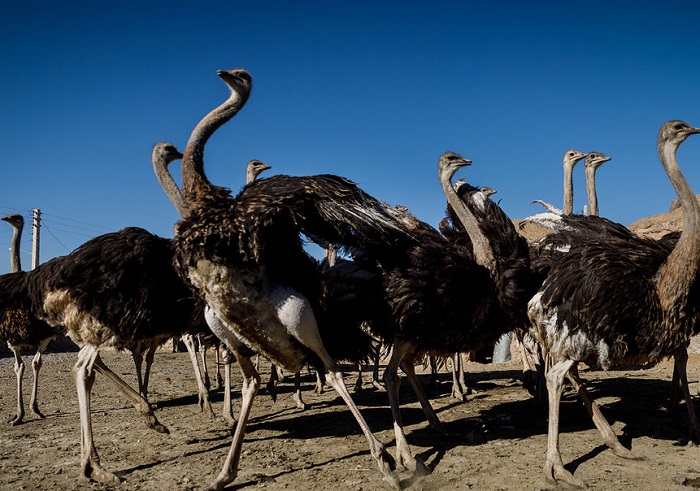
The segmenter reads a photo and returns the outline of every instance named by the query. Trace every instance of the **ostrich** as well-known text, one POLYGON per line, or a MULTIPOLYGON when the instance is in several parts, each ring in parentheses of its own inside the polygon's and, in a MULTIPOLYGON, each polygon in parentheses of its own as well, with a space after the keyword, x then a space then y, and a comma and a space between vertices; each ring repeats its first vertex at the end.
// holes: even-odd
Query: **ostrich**
MULTIPOLYGON (((66 334, 62 327, 53 327, 35 317, 23 304, 22 299, 18 302, 14 302, 0 308, 0 339, 6 340, 15 358, 14 369, 17 381, 17 413, 10 421, 11 426, 22 424, 25 413, 23 401, 22 384, 25 366, 20 352, 24 348, 37 351, 32 360, 33 382, 30 403, 30 411, 39 418, 45 418, 38 406, 37 398, 38 386, 38 377, 42 364, 42 354, 51 340, 58 335, 66 334)), ((20 255, 20 243, 25 219, 19 214, 12 214, 1 218, 13 227, 13 233, 10 251, 12 274, 0 276, 0 290, 3 296, 9 294, 4 287, 6 280, 15 281, 22 278, 20 255)))
MULTIPOLYGON (((613 239, 627 241, 636 241, 638 236, 626 227, 603 217, 599 217, 595 187, 595 169, 611 159, 602 153, 592 152, 586 156, 586 187, 592 212, 590 216, 576 215, 562 215, 561 211, 549 205, 541 203, 550 211, 524 219, 522 224, 530 222, 555 230, 555 232, 543 239, 534 253, 533 264, 541 276, 545 276, 552 262, 558 260, 563 251, 568 251, 572 243, 584 241, 613 239)), ((670 405, 671 411, 677 412, 681 401, 685 398, 686 389, 683 382, 687 377, 681 377, 680 371, 686 372, 687 353, 680 352, 674 355, 674 367, 670 405)), ((656 241, 657 252, 666 256, 674 249, 679 237, 680 233, 670 233, 656 241)), ((688 407, 689 428, 691 441, 700 441, 700 425, 697 420, 692 407, 688 407)), ((697 335, 700 330, 699 326, 693 334, 697 335)), ((646 247, 643 243, 638 247, 646 247)))
POLYGON ((428 355, 450 356, 456 351, 469 351, 493 346, 498 339, 515 325, 525 325, 526 302, 532 293, 529 285, 529 259, 525 240, 517 234, 511 221, 492 200, 476 200, 474 211, 459 198, 450 181, 456 171, 471 162, 456 154, 448 151, 439 158, 438 173, 449 204, 455 211, 455 220, 464 231, 457 240, 447 239, 430 226, 407 214, 404 221, 414 224, 412 234, 416 241, 402 246, 366 244, 346 244, 362 250, 363 256, 355 256, 355 261, 367 271, 368 280, 357 291, 357 299, 354 304, 357 319, 347 318, 347 322, 356 323, 360 320, 368 320, 374 334, 393 344, 393 351, 384 373, 384 378, 394 421, 397 463, 408 468, 415 467, 417 472, 422 471, 422 465, 412 454, 404 433, 399 404, 399 367, 407 375, 431 427, 439 429, 440 423, 415 375, 414 362, 428 355), (372 282, 371 273, 375 274, 376 280, 372 282))
POLYGON ((562 165, 563 167, 564 183, 563 212, 568 215, 573 214, 573 170, 576 164, 585 158, 586 154, 574 149, 571 149, 565 152, 562 165))
POLYGON ((100 482, 118 482, 120 478, 102 467, 93 441, 90 405, 90 395, 96 372, 103 374, 118 387, 144 417, 148 426, 157 431, 167 433, 168 429, 157 420, 147 400, 108 368, 100 358, 100 350, 105 347, 133 350, 138 345, 150 346, 198 327, 202 323, 202 310, 197 308, 190 290, 173 268, 173 250, 171 240, 158 237, 142 229, 132 227, 93 238, 68 255, 51 259, 25 274, 22 282, 15 286, 12 295, 28 295, 33 314, 53 326, 63 325, 73 339, 82 345, 75 368, 81 427, 81 469, 84 477, 100 482))
MULTIPOLYGON (((547 456, 544 468, 546 480, 555 483, 560 480, 579 487, 585 485, 564 468, 560 452, 558 435, 559 407, 564 378, 570 379, 590 413, 605 442, 617 455, 627 458, 639 458, 636 454, 620 445, 613 431, 583 385, 576 368, 581 361, 606 368, 621 364, 654 363, 665 357, 675 356, 677 365, 688 359, 686 350, 690 337, 695 331, 698 312, 697 279, 700 268, 700 208, 690 187, 680 171, 676 158, 677 147, 691 134, 700 133, 700 129, 679 121, 669 121, 660 128, 658 139, 658 149, 661 162, 681 202, 684 214, 684 229, 670 255, 656 242, 643 239, 625 240, 586 241, 572 244, 571 249, 558 260, 552 263, 546 280, 528 305, 528 315, 532 324, 530 332, 541 346, 548 360, 547 385, 549 396, 549 423, 547 456)), ((682 380, 686 398, 690 401, 686 380, 682 380)), ((685 365, 679 376, 685 379, 685 365)), ((694 413, 689 402, 689 412, 694 413)))
MULTIPOLYGON (((392 471, 392 458, 372 433, 344 385, 339 368, 324 346, 314 312, 320 288, 317 262, 303 251, 299 233, 328 242, 352 241, 361 238, 382 243, 399 234, 406 242, 412 240, 399 216, 388 207, 362 192, 355 184, 342 178, 327 175, 298 178, 280 175, 250 183, 233 199, 225 189, 210 184, 203 171, 203 155, 205 143, 214 131, 236 114, 248 98, 252 84, 250 75, 244 70, 218 71, 231 90, 231 95, 225 102, 206 116, 193 130, 184 153, 182 168, 183 197, 189 212, 176 226, 176 264, 182 274, 207 303, 206 317, 218 317, 221 322, 211 330, 236 354, 243 377, 241 412, 228 456, 220 473, 207 489, 219 490, 235 479, 245 430, 252 402, 260 386, 260 378, 250 358, 254 351, 267 356, 271 361, 289 371, 297 372, 309 358, 326 373, 326 381, 342 396, 369 442, 370 450, 386 480, 399 489, 399 483, 392 471)), ((330 334, 344 338, 346 334, 334 328, 330 334)))
MULTIPOLYGON (((180 160, 183 156, 173 144, 162 142, 155 145, 152 152, 152 165, 156 176, 163 189, 180 216, 184 217, 187 212, 186 206, 179 189, 168 169, 169 164, 176 160, 180 160)), ((202 363, 205 368, 201 371, 197 360, 195 342, 195 335, 191 333, 185 333, 181 338, 187 349, 193 365, 198 386, 198 401, 200 409, 208 414, 213 415, 208 393, 208 377, 203 377, 202 373, 206 373, 206 359, 203 354, 202 363)), ((231 428, 235 425, 235 419, 233 415, 231 400, 231 376, 230 371, 233 355, 224 347, 223 358, 225 375, 224 388, 223 417, 231 428)), ((246 167, 246 185, 252 182, 263 172, 272 167, 257 160, 251 160, 246 167)), ((200 339, 200 348, 204 354, 206 349, 205 340, 200 339)), ((217 341, 215 345, 217 359, 217 374, 219 362, 217 341)), ((211 330, 207 328, 205 334, 207 338, 212 335, 211 330)))
MULTIPOLYGON (((179 189, 167 168, 173 162, 182 158, 181 154, 173 144, 161 142, 155 145, 152 152, 151 160, 153 169, 158 181, 178 213, 181 216, 187 211, 179 189)), ((205 346, 202 339, 199 346, 202 351, 203 370, 201 369, 197 358, 197 334, 191 333, 185 333, 180 338, 186 347, 192 363, 198 388, 198 405, 201 411, 210 417, 214 415, 209 398, 208 391, 210 385, 204 352, 205 346)), ((229 407, 228 414, 225 405, 224 418, 231 426, 235 423, 229 407)))
POLYGON ((598 204, 595 181, 595 174, 598 167, 612 158, 597 152, 591 152, 586 155, 585 162, 586 187, 588 200, 588 214, 592 216, 599 216, 598 204))
MULTIPOLYGON (((536 345, 528 335, 526 330, 518 329, 515 332, 521 348, 521 356, 523 363, 523 378, 529 391, 536 394, 536 398, 540 400, 543 395, 544 383, 541 372, 542 362, 541 355, 536 345)), ((540 200, 534 200, 540 203, 552 213, 569 216, 573 214, 574 195, 573 182, 573 170, 577 163, 585 159, 587 154, 575 149, 568 149, 564 154, 562 161, 563 177, 563 209, 561 210, 540 200)), ((533 244, 531 248, 531 260, 537 258, 537 244, 533 244)), ((522 229, 530 219, 525 219, 519 224, 522 229)), ((537 271, 538 275, 543 278, 545 274, 541 271, 537 271)), ((532 262, 533 267, 537 268, 537 262, 532 262)))
MULTIPOLYGON (((451 357, 452 388, 451 393, 452 398, 460 401, 464 401, 468 395, 475 391, 473 388, 467 386, 463 368, 463 358, 461 353, 453 353, 451 357)), ((477 203, 481 203, 492 195, 498 191, 486 186, 478 187, 470 185, 462 178, 455 180, 453 187, 463 201, 473 208, 477 203)), ((464 234, 464 228, 460 226, 460 222, 448 206, 447 215, 440 223, 440 231, 444 236, 453 241, 462 240, 468 247, 471 243, 468 236, 464 234)), ((473 360, 477 359, 475 351, 466 353, 468 360, 473 360)), ((505 333, 504 338, 509 338, 509 333, 505 333)), ((434 357, 431 357, 431 363, 434 363, 434 357)))

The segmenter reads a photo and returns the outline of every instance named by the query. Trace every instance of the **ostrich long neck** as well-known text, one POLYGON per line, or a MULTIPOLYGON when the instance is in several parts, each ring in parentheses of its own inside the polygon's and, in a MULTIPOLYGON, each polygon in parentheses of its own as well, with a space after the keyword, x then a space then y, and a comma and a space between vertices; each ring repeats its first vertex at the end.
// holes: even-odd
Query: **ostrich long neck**
POLYGON ((21 271, 20 252, 20 244, 22 232, 22 227, 13 224, 13 234, 11 243, 10 252, 11 272, 17 272, 21 271))
POLYGON ((495 271, 495 261, 492 249, 489 240, 482 232, 479 227, 476 219, 469 209, 459 197, 450 182, 449 179, 441 176, 440 181, 449 204, 452 208, 467 232, 472 242, 476 262, 493 272, 495 271))
POLYGON ((154 159, 152 163, 155 174, 162 188, 181 217, 185 216, 187 212, 187 206, 175 181, 168 169, 168 163, 162 158, 154 159))
POLYGON ((243 106, 247 100, 249 94, 240 94, 232 89, 230 97, 225 102, 205 116, 193 130, 187 144, 182 161, 182 182, 184 198, 186 202, 190 201, 212 189, 212 185, 205 175, 203 165, 204 147, 211 135, 220 127, 232 118, 243 106))
POLYGON ((588 200, 588 214, 591 216, 598 216, 599 214, 597 197, 595 179, 595 175, 597 168, 593 166, 586 166, 585 169, 586 184, 586 188, 588 200))
POLYGON ((573 169, 576 162, 570 162, 565 158, 563 165, 564 183, 564 190, 563 213, 566 215, 571 215, 573 212, 573 169))
POLYGON ((681 172, 676 159, 677 145, 667 144, 663 145, 659 142, 659 153, 661 161, 672 184, 679 197, 683 213, 683 230, 676 246, 657 272, 656 277, 657 288, 664 308, 669 309, 677 302, 684 299, 691 285, 697 276, 700 262, 700 207, 692 190, 681 172))

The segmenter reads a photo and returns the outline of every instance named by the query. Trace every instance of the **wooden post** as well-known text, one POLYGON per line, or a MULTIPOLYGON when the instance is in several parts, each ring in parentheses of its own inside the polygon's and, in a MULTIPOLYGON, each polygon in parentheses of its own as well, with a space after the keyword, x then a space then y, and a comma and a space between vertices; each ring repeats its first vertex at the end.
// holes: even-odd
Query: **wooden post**
POLYGON ((36 268, 40 263, 40 219, 41 213, 39 209, 35 208, 33 211, 32 254, 32 269, 36 268))

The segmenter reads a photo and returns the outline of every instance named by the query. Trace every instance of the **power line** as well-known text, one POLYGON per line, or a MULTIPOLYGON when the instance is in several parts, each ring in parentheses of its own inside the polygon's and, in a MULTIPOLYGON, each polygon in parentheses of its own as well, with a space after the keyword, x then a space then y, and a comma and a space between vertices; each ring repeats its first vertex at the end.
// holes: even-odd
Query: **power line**
MULTIPOLYGON (((93 224, 86 222, 56 215, 45 213, 42 212, 42 217, 52 217, 56 219, 63 220, 88 226, 89 227, 100 229, 107 231, 111 231, 111 228, 100 225, 93 224)), ((84 228, 82 227, 75 227, 78 228, 84 228)))
POLYGON ((57 238, 55 234, 44 224, 43 228, 62 246, 66 249, 67 252, 71 252, 71 248, 70 250, 61 240, 57 238))

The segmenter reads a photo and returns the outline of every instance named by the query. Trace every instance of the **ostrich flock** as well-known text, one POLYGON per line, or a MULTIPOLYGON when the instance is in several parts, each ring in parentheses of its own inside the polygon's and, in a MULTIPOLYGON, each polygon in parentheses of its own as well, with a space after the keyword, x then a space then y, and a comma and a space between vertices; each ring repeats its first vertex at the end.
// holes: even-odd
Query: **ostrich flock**
MULTIPOLYGON (((151 158, 158 180, 181 217, 170 240, 133 227, 93 238, 68 255, 55 258, 23 273, 17 247, 24 222, 19 214, 2 218, 13 227, 12 272, 0 276, 0 335, 14 352, 17 383, 17 412, 10 424, 23 422, 21 349, 35 349, 31 412, 42 418, 35 396, 42 352, 53 337, 68 334, 80 347, 74 367, 80 415, 81 470, 83 477, 100 483, 119 482, 119 478, 102 465, 93 439, 90 400, 96 372, 117 386, 153 430, 167 433, 148 401, 148 376, 156 348, 172 337, 185 339, 198 371, 193 339, 223 348, 227 371, 235 359, 243 378, 240 415, 234 420, 229 396, 223 415, 235 428, 229 453, 218 476, 205 489, 220 490, 236 479, 250 408, 262 382, 253 357, 261 355, 288 372, 298 372, 309 362, 322 380, 338 392, 359 425, 387 485, 400 490, 397 468, 420 473, 429 471, 414 455, 404 432, 399 401, 399 368, 406 375, 431 428, 441 431, 440 421, 415 372, 415 365, 428 357, 460 358, 454 354, 492 347, 507 333, 521 340, 529 390, 548 400, 548 438, 543 474, 549 483, 585 487, 585 483, 565 469, 559 449, 559 407, 565 379, 573 385, 608 447, 618 456, 635 460, 639 456, 621 444, 578 374, 578 364, 607 369, 619 366, 643 367, 673 357, 674 375, 669 392, 674 403, 687 401, 689 438, 697 443, 700 435, 686 376, 687 350, 691 337, 700 333, 700 206, 677 164, 676 150, 686 138, 700 130, 677 120, 663 124, 658 135, 658 154, 683 210, 683 231, 657 240, 642 238, 619 224, 598 216, 594 171, 609 158, 600 153, 564 152, 564 209, 543 202, 546 211, 525 220, 549 228, 546 236, 529 244, 490 196, 494 190, 451 181, 456 172, 472 161, 450 151, 438 157, 438 177, 447 200, 446 216, 437 230, 400 207, 392 207, 362 191, 354 182, 334 175, 256 177, 270 166, 255 160, 248 165, 246 186, 234 197, 229 190, 211 183, 204 172, 204 148, 213 133, 237 114, 250 96, 253 80, 245 69, 218 71, 231 95, 196 125, 182 154, 171 143, 156 144, 151 158), (378 346, 391 349, 384 377, 395 433, 394 455, 375 437, 346 387, 338 362, 364 363, 377 357, 378 346), (100 359, 100 350, 108 347, 132 352, 138 377, 138 390, 129 386, 100 359), (580 160, 585 162, 589 214, 573 215, 572 169, 580 160), (325 247, 328 259, 319 262, 304 249, 306 239, 325 247), (182 159, 182 190, 167 172, 169 163, 182 159)), ((206 387, 199 382, 200 407, 211 413, 206 387)))

